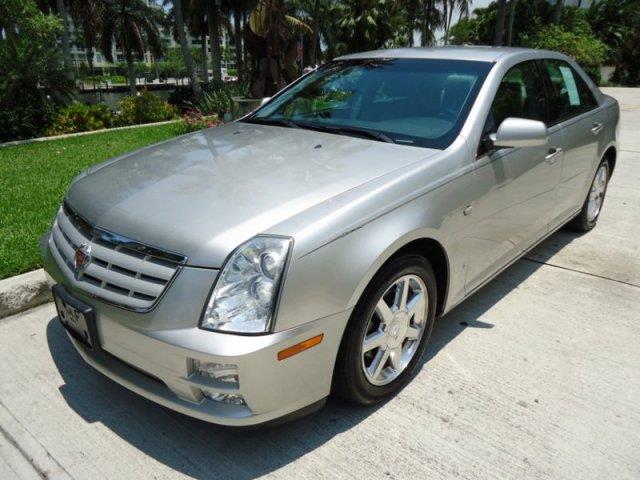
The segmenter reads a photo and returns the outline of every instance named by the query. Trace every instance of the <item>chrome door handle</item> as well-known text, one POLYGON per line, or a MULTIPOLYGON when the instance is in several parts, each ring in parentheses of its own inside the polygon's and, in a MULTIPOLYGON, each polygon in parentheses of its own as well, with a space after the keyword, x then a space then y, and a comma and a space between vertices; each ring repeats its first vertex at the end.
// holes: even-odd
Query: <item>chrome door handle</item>
POLYGON ((548 153, 545 157, 545 161, 550 164, 554 164, 556 162, 557 158, 563 151, 563 149, 559 147, 555 148, 551 148, 548 153))
POLYGON ((600 123, 594 123, 591 129, 591 133, 595 136, 599 135, 603 129, 604 128, 602 124, 600 123))

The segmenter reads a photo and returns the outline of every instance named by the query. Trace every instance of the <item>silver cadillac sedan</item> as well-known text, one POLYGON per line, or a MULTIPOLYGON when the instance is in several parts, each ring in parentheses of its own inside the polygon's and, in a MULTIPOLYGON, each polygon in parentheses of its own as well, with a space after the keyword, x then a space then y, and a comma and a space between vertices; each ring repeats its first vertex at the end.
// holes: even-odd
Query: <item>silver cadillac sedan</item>
POLYGON ((436 317, 444 315, 546 237, 566 224, 585 232, 595 227, 617 156, 618 103, 602 93, 574 61, 556 52, 480 47, 380 50, 341 57, 306 75, 239 121, 157 144, 90 168, 75 179, 42 246, 43 262, 51 278, 59 317, 76 349, 89 364, 122 385, 166 407, 214 423, 236 426, 259 424, 317 409, 331 393, 359 404, 379 403, 401 389, 418 370, 436 317))

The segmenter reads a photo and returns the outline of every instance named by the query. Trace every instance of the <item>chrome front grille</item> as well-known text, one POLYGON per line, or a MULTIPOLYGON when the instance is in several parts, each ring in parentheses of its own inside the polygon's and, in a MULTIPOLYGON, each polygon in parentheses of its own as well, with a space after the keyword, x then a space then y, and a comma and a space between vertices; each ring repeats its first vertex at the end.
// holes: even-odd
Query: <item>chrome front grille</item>
POLYGON ((64 205, 59 211, 54 222, 49 242, 50 249, 56 261, 75 286, 94 296, 119 306, 139 311, 145 311, 152 308, 177 274, 180 268, 186 261, 185 257, 156 249, 124 237, 94 227, 72 211, 68 206, 64 205), (91 247, 91 258, 84 269, 77 271, 75 267, 75 259, 76 249, 84 243, 91 247))

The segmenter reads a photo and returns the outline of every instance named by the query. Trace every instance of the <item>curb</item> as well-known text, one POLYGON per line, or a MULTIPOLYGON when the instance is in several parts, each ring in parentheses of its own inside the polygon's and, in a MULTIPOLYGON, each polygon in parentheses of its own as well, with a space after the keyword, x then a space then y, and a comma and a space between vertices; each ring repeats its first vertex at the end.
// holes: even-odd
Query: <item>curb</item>
POLYGON ((51 141, 82 136, 107 132, 131 129, 148 127, 164 125, 178 122, 182 119, 174 119, 166 121, 150 123, 131 125, 120 127, 107 128, 103 129, 66 134, 53 136, 32 138, 31 139, 19 140, 2 143, 0 143, 0 148, 33 143, 51 141))
POLYGON ((51 300, 51 293, 50 286, 43 268, 35 271, 30 272, 6 279, 0 281, 0 319, 26 310, 47 302, 51 300))

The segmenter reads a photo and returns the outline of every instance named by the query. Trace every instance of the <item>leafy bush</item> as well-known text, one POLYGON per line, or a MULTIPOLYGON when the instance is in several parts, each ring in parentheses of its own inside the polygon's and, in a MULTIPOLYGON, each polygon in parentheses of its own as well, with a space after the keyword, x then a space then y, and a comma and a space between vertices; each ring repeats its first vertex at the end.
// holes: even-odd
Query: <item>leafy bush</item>
POLYGON ((60 111, 52 126, 47 130, 47 135, 56 135, 72 133, 95 130, 112 127, 115 122, 115 117, 106 105, 101 104, 93 105, 88 105, 77 102, 75 102, 60 111))
POLYGON ((177 116, 177 109, 168 103, 163 101, 158 97, 149 91, 145 91, 136 96, 127 96, 122 99, 119 104, 119 109, 121 112, 118 117, 118 125, 127 125, 157 122, 171 119, 177 116))
POLYGON ((205 114, 216 113, 220 118, 226 113, 232 111, 232 97, 236 96, 249 97, 249 84, 236 82, 226 82, 219 80, 213 80, 202 84, 203 97, 200 101, 196 101, 191 87, 178 87, 169 96, 169 103, 177 107, 184 113, 194 110, 198 110, 205 114))
POLYGON ((218 116, 214 114, 212 115, 205 115, 195 109, 184 114, 181 121, 176 127, 176 134, 184 134, 204 129, 213 127, 221 123, 218 116))
MULTIPOLYGON (((33 138, 43 135, 45 130, 53 121, 56 116, 58 108, 52 101, 42 101, 37 97, 24 98, 22 102, 15 105, 11 108, 0 107, 0 142, 4 142, 28 138, 33 138)), ((0 105, 3 103, 0 99, 0 105)))
POLYGON ((187 111, 186 103, 195 101, 193 91, 190 86, 177 86, 170 94, 168 98, 168 103, 181 110, 182 111, 187 111))
POLYGON ((33 0, 5 0, 0 2, 0 27, 10 25, 18 30, 20 34, 0 37, 0 142, 40 136, 55 117, 57 108, 69 100, 74 90, 73 82, 69 80, 63 67, 57 40, 61 27, 61 22, 56 16, 44 14, 38 10, 33 0))
POLYGON ((230 112, 232 108, 232 99, 229 91, 225 89, 221 89, 221 90, 209 92, 203 92, 202 99, 198 102, 187 102, 187 106, 191 110, 195 110, 200 112, 203 114, 214 114, 220 117, 223 117, 225 113, 230 112))
POLYGON ((551 50, 560 52, 572 57, 592 76, 599 76, 599 67, 604 62, 609 48, 601 41, 595 37, 588 23, 584 21, 578 21, 574 25, 572 30, 567 30, 561 26, 557 25, 551 25, 544 27, 533 37, 525 41, 526 45, 531 47, 551 50))

